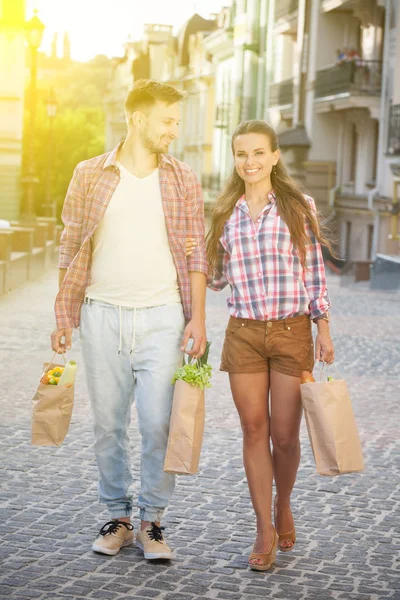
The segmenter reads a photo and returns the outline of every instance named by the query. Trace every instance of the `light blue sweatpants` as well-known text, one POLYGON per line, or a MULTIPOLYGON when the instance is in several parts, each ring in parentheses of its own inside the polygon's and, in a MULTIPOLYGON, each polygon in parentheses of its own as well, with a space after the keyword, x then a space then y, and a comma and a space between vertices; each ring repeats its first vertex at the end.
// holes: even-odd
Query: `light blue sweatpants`
POLYGON ((99 499, 108 506, 111 518, 131 516, 133 499, 129 489, 132 483, 128 430, 131 418, 132 400, 136 400, 139 428, 142 437, 141 460, 141 489, 138 501, 141 520, 160 521, 164 510, 168 505, 174 489, 175 476, 164 472, 163 468, 168 438, 173 392, 171 380, 175 371, 182 363, 182 353, 180 349, 184 328, 184 317, 181 303, 141 309, 129 309, 85 298, 81 314, 80 334, 87 382, 94 420, 94 450, 100 474, 99 485, 99 499))

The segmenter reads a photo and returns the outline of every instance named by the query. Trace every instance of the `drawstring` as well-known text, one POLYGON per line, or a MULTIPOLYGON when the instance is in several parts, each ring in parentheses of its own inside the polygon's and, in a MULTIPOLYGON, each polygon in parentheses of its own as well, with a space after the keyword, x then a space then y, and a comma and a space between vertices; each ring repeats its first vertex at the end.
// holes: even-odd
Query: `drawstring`
POLYGON ((122 309, 120 305, 119 308, 119 344, 118 355, 120 355, 122 350, 122 309))
POLYGON ((134 349, 135 343, 136 324, 136 307, 134 307, 133 322, 133 330, 132 343, 131 347, 130 354, 132 354, 134 349))

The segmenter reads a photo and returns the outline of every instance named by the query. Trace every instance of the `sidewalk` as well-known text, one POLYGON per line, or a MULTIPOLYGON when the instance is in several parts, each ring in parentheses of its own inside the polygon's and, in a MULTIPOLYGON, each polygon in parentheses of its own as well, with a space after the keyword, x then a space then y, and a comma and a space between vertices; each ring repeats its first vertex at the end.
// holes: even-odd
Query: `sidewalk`
MULTIPOLYGON (((71 355, 79 364, 75 410, 68 435, 61 448, 39 448, 30 446, 30 403, 43 362, 51 357, 48 337, 53 328, 52 306, 56 290, 56 271, 0 299, 1 424, 0 451, 2 474, 0 489, 1 522, 0 561, 0 599, 74 600, 83 598, 99 600, 157 599, 174 600, 255 600, 263 598, 294 600, 361 600, 400 599, 400 430, 400 309, 397 295, 340 288, 335 280, 331 280, 333 335, 339 369, 348 383, 365 453, 366 472, 329 479, 316 475, 304 424, 302 430, 302 461, 292 503, 299 538, 292 553, 278 553, 276 566, 266 574, 249 571, 245 563, 255 536, 255 524, 242 464, 240 424, 230 396, 227 375, 217 370, 227 315, 224 299, 227 293, 209 293, 207 325, 212 344, 210 360, 214 368, 213 387, 207 394, 207 421, 200 475, 196 477, 180 477, 165 523, 168 539, 177 552, 177 559, 170 564, 148 564, 135 546, 123 549, 115 558, 94 554, 89 548, 99 528, 109 516, 97 500, 97 470, 93 456, 91 418, 85 388, 78 336, 76 334, 71 355)), ((139 439, 134 411, 132 434, 133 473, 137 481, 139 439)))

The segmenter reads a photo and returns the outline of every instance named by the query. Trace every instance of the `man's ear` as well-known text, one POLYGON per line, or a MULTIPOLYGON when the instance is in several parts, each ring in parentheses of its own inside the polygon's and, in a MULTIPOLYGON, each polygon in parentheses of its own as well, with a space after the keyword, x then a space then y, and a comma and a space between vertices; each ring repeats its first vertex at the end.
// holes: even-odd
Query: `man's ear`
POLYGON ((145 122, 146 117, 145 114, 141 111, 137 110, 131 114, 130 119, 131 123, 136 127, 142 127, 145 122))

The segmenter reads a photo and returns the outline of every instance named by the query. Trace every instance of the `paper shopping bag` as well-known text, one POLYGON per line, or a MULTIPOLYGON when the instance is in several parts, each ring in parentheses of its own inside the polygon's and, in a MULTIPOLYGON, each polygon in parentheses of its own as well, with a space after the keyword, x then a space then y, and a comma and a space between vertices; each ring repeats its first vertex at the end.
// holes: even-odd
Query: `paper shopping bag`
MULTIPOLYGON (((64 385, 48 385, 40 383, 32 400, 33 406, 32 420, 31 441, 32 445, 45 446, 60 446, 64 439, 68 431, 72 414, 74 399, 74 384, 68 387, 64 385)), ((44 364, 44 374, 48 371, 50 367, 61 367, 61 365, 52 362, 44 364)))
POLYGON ((327 381, 304 383, 300 385, 301 397, 310 441, 318 473, 322 475, 333 476, 345 473, 358 472, 364 470, 364 465, 359 436, 346 383, 344 380, 327 381))
POLYGON ((182 380, 177 380, 175 385, 168 443, 164 466, 164 472, 179 474, 195 474, 198 470, 200 456, 204 431, 205 415, 205 397, 204 390, 189 384, 182 380))

